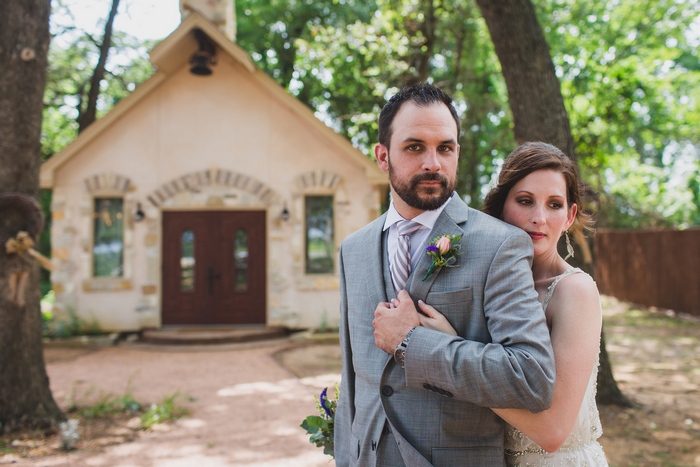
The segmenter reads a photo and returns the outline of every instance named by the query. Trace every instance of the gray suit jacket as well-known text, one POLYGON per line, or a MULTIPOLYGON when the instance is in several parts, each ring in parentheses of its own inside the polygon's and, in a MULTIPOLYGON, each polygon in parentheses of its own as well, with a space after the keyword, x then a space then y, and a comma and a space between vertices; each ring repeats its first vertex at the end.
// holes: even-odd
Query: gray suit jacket
POLYGON ((537 412, 548 408, 551 402, 555 377, 553 354, 543 311, 534 288, 531 269, 532 241, 523 231, 466 206, 458 196, 454 196, 436 222, 428 240, 440 235, 462 235, 458 267, 439 269, 425 280, 421 280, 431 262, 427 254, 422 256, 406 287, 414 301, 421 299, 443 313, 458 332, 455 336, 420 327, 412 334, 406 353, 405 370, 397 365, 391 355, 375 346, 372 323, 376 305, 395 296, 389 272, 383 230, 385 215, 350 236, 343 242, 340 253, 341 299, 340 341, 343 359, 341 390, 335 422, 335 457, 337 466, 374 467, 377 461, 377 448, 386 420, 406 466, 504 466, 504 422, 488 408, 524 408, 537 412))

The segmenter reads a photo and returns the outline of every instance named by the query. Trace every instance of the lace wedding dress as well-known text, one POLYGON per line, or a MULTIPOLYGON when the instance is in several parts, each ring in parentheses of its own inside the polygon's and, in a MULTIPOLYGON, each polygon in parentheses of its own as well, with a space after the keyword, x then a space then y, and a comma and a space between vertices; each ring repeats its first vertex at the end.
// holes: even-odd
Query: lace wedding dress
MULTIPOLYGON (((595 400, 598 368, 599 361, 597 361, 590 377, 585 395, 578 415, 571 433, 558 451, 551 453, 547 452, 517 429, 506 424, 505 449, 507 465, 512 466, 547 467, 562 466, 593 467, 608 466, 602 447, 597 440, 603 433, 595 400)), ((550 286, 543 302, 543 306, 545 310, 557 284, 562 278, 574 273, 584 272, 579 269, 574 268, 557 277, 550 286)))

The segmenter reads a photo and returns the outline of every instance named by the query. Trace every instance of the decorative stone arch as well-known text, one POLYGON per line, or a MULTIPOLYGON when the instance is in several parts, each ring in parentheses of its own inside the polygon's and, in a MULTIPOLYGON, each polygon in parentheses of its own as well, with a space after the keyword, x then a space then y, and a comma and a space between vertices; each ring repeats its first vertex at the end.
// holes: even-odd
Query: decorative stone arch
POLYGON ((300 189, 300 191, 305 191, 316 188, 326 188, 330 190, 335 191, 338 186, 342 181, 342 176, 326 171, 310 171, 298 176, 297 181, 297 185, 300 189))
POLYGON ((126 194, 132 186, 131 179, 123 175, 106 172, 104 173, 100 173, 84 179, 85 189, 92 195, 100 194, 105 192, 126 194))
POLYGON ((205 187, 217 186, 236 189, 254 196, 265 205, 269 206, 280 202, 279 197, 274 190, 261 181, 247 175, 235 171, 220 169, 215 167, 207 170, 192 172, 166 182, 145 197, 155 207, 160 207, 171 198, 182 192, 198 193, 205 187))

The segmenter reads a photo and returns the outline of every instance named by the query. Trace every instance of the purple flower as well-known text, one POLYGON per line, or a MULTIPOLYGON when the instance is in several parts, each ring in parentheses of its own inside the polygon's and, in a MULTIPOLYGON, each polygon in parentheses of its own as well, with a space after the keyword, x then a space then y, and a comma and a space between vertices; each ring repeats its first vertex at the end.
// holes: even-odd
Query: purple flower
POLYGON ((329 408, 328 408, 326 404, 327 400, 327 387, 322 390, 322 391, 319 397, 320 404, 329 419, 333 416, 332 415, 329 408))
POLYGON ((426 252, 429 253, 434 252, 432 253, 436 253, 440 250, 434 245, 428 245, 430 246, 426 247, 426 252))

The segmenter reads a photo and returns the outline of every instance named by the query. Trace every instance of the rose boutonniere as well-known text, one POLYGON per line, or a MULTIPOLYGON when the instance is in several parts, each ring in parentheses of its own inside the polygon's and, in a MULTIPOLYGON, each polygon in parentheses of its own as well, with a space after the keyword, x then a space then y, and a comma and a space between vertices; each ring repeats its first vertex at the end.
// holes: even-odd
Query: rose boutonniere
POLYGON ((434 238, 427 247, 425 251, 432 258, 432 263, 422 279, 424 282, 438 267, 456 267, 457 257, 460 253, 460 248, 459 241, 462 235, 444 235, 434 238))

